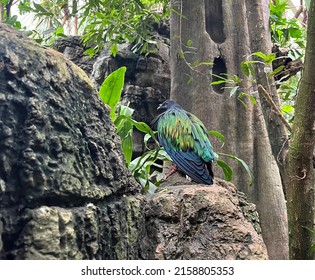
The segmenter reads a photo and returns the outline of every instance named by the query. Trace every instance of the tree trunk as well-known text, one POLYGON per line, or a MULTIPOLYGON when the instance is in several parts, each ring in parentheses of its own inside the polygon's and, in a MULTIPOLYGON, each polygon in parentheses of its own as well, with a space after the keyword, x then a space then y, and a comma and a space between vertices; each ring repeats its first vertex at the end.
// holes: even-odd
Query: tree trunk
POLYGON ((307 41, 305 59, 305 66, 297 98, 295 109, 295 116, 292 131, 292 138, 288 155, 287 165, 288 169, 287 179, 288 195, 289 239, 290 259, 314 259, 314 252, 309 251, 310 246, 314 243, 314 189, 315 177, 313 165, 313 154, 315 143, 315 82, 314 78, 315 58, 315 37, 314 33, 315 27, 315 1, 311 0, 308 24, 307 41))
MULTIPOLYGON (((248 9, 261 9, 260 5, 255 5, 242 1, 198 0, 194 1, 178 1, 172 0, 172 4, 175 11, 171 16, 171 70, 172 75, 171 98, 176 100, 186 109, 196 114, 205 124, 209 130, 216 130, 222 133, 227 139, 222 151, 215 139, 211 139, 217 152, 218 151, 235 155, 245 160, 253 172, 255 179, 253 185, 249 186, 247 174, 240 166, 233 162, 229 162, 233 168, 235 176, 234 181, 257 206, 260 216, 263 236, 271 259, 288 259, 288 242, 286 209, 280 173, 273 154, 270 139, 259 96, 255 96, 258 102, 255 106, 250 103, 248 99, 242 99, 246 107, 239 100, 236 95, 230 97, 229 90, 220 88, 223 86, 210 86, 214 74, 218 75, 225 73, 232 75, 236 74, 243 79, 240 86, 241 91, 247 92, 253 85, 242 73, 240 65, 253 51, 254 41, 249 30, 255 26, 257 33, 261 32, 261 37, 269 35, 260 25, 256 26, 256 18, 247 16, 254 11, 248 9), (195 68, 188 64, 196 62, 213 62, 214 66, 201 65, 195 68)), ((269 40, 265 39, 260 42, 262 51, 268 49, 267 42, 269 40)), ((219 169, 215 174, 220 177, 219 169)), ((259 48, 255 45, 255 52, 259 48)))
POLYGON ((4 10, 5 12, 4 8, 4 4, 1 4, 0 2, 0 23, 4 21, 4 10))
MULTIPOLYGON (((266 54, 271 53, 271 40, 269 26, 269 6, 270 0, 247 0, 246 2, 248 22, 255 24, 258 28, 248 28, 251 47, 251 52, 262 52, 266 54)), ((288 136, 285 127, 274 111, 270 104, 261 95, 261 104, 264 115, 273 154, 276 160, 282 179, 285 175, 285 159, 288 149, 288 136)), ((280 108, 280 100, 277 91, 274 79, 269 77, 264 70, 265 66, 272 66, 268 65, 257 64, 257 71, 256 82, 264 87, 276 105, 280 108)))

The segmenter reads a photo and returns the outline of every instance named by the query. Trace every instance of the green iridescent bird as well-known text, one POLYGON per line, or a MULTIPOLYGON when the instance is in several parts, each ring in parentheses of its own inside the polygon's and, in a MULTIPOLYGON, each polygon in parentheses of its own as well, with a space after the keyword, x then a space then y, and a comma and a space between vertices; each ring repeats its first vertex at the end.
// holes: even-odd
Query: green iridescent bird
POLYGON ((216 160, 216 156, 208 137, 207 131, 203 123, 194 115, 186 111, 178 104, 174 101, 168 100, 158 106, 158 110, 165 110, 152 121, 152 125, 157 128, 159 141, 178 169, 188 176, 194 181, 198 183, 209 184, 209 185, 213 184, 213 179, 214 175, 212 169, 212 162, 216 160))

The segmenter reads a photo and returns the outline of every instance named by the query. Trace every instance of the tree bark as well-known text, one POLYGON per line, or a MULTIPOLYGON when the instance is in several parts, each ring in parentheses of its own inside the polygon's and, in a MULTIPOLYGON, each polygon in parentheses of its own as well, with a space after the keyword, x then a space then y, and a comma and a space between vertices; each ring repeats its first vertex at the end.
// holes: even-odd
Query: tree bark
POLYGON ((4 10, 5 12, 4 8, 4 4, 0 4, 0 23, 4 21, 4 10))
POLYGON ((295 116, 292 131, 292 138, 288 155, 287 168, 288 204, 289 230, 289 246, 291 259, 314 259, 314 252, 309 251, 310 246, 314 243, 314 212, 314 189, 315 177, 313 165, 313 154, 315 143, 315 82, 314 78, 315 58, 315 1, 311 0, 307 32, 307 41, 305 59, 305 66, 297 98, 295 109, 295 116))
MULTIPOLYGON (((266 54, 271 53, 271 40, 269 26, 269 0, 247 0, 246 3, 248 23, 255 23, 255 28, 248 27, 251 48, 251 52, 262 52, 266 54)), ((282 179, 285 175, 285 159, 288 149, 288 135, 284 125, 276 114, 275 110, 271 107, 270 103, 266 101, 264 97, 260 96, 262 110, 264 114, 265 120, 273 154, 276 160, 282 179)), ((272 64, 268 65, 256 64, 256 83, 263 86, 265 88, 273 102, 280 108, 280 99, 276 87, 274 78, 267 75, 264 70, 265 66, 272 68, 272 64)))
MULTIPOLYGON (((216 130, 222 133, 226 139, 225 147, 220 151, 219 146, 215 139, 211 139, 216 151, 235 155, 246 161, 253 173, 255 178, 253 186, 249 186, 247 174, 237 163, 231 162, 235 175, 234 181, 257 206, 261 221, 263 235, 270 259, 288 259, 288 240, 286 208, 280 173, 273 154, 267 123, 263 115, 263 111, 259 96, 255 96, 258 102, 255 106, 247 99, 242 99, 246 107, 239 101, 237 94, 230 98, 229 90, 216 86, 210 86, 214 74, 218 75, 225 73, 238 76, 243 79, 240 85, 241 91, 247 91, 254 86, 242 73, 240 64, 253 52, 254 39, 250 37, 249 29, 255 27, 262 37, 268 35, 261 25, 256 25, 256 18, 247 16, 253 11, 248 9, 260 9, 261 5, 251 5, 245 1, 222 1, 214 0, 178 1, 172 0, 172 6, 175 11, 171 16, 171 71, 172 75, 171 92, 171 98, 177 101, 186 109, 196 114, 205 124, 209 130, 216 130), (214 62, 213 66, 202 65, 193 69, 189 63, 196 62, 214 62), (189 41, 192 46, 187 46, 189 41)), ((259 43, 263 51, 268 48, 266 38, 259 43)), ((216 176, 222 176, 221 171, 216 168, 216 176)), ((259 49, 255 44, 255 52, 259 49)))

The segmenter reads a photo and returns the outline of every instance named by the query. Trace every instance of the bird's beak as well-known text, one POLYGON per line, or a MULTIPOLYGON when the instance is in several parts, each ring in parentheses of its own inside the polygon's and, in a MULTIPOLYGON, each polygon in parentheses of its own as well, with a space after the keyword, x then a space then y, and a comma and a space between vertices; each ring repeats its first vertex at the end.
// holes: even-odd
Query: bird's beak
POLYGON ((159 105, 157 108, 157 110, 159 110, 163 109, 163 104, 164 103, 160 104, 159 105))

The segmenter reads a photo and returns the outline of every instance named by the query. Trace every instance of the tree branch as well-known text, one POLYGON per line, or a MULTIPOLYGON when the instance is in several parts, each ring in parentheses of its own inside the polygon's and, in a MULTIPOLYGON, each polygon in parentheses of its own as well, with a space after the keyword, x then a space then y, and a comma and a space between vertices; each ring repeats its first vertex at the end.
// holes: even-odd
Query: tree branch
POLYGON ((292 132, 292 129, 290 125, 284 117, 280 110, 274 102, 270 96, 270 95, 265 89, 262 85, 258 85, 258 92, 265 97, 265 98, 271 107, 275 110, 276 114, 283 123, 285 126, 289 131, 290 132, 292 132))

